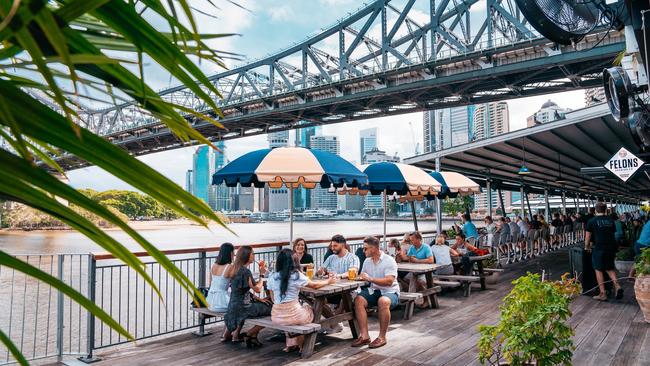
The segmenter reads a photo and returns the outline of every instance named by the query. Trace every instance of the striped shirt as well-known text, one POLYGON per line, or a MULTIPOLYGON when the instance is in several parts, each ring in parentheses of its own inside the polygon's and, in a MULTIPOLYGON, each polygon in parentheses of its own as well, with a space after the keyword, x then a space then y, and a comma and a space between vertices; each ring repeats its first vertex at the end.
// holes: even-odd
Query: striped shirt
POLYGON ((351 252, 347 252, 345 256, 341 257, 339 255, 335 254, 330 255, 323 263, 323 267, 327 269, 328 273, 343 274, 347 272, 350 267, 356 267, 358 270, 360 263, 359 258, 351 252))

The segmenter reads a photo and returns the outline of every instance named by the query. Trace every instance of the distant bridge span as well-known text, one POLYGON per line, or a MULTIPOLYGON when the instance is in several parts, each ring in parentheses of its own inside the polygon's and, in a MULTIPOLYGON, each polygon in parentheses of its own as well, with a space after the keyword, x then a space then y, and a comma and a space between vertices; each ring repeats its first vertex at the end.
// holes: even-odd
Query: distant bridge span
MULTIPOLYGON (((442 108, 580 89, 601 85, 601 73, 625 47, 623 35, 600 27, 575 46, 559 46, 540 36, 529 25, 511 0, 377 0, 313 36, 282 51, 240 67, 212 76, 210 80, 224 98, 215 97, 225 116, 220 121, 227 129, 221 129, 188 115, 188 121, 210 140, 224 140, 314 125, 320 125, 442 108)), ((188 146, 195 142, 181 142, 158 120, 130 102, 97 110, 80 111, 81 124, 134 154, 141 155, 188 146)), ((161 92, 162 97, 187 108, 212 114, 208 108, 182 85, 161 92)), ((58 159, 64 168, 73 169, 87 165, 74 157, 64 156, 58 159)))

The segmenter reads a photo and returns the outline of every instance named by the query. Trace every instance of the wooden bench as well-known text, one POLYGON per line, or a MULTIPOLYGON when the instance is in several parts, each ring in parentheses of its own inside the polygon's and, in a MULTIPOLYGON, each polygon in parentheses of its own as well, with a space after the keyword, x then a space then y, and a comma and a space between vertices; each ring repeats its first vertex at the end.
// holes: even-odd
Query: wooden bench
POLYGON ((405 320, 411 320, 413 313, 415 304, 415 300, 416 301, 423 298, 425 296, 421 293, 417 292, 400 292, 399 299, 405 306, 403 318, 405 320))
POLYGON ((499 273, 504 272, 504 269, 494 268, 485 268, 482 270, 486 273, 499 273))
POLYGON ((454 288, 462 286, 462 284, 461 283, 457 281, 443 280, 435 280, 432 282, 436 285, 441 287, 442 288, 454 288))
POLYGON ((219 317, 224 318, 222 317, 226 314, 224 313, 212 311, 207 308, 201 307, 194 307, 190 310, 199 314, 199 320, 200 324, 198 332, 194 332, 192 333, 198 336, 205 336, 211 334, 211 332, 205 332, 204 328, 205 326, 205 320, 209 318, 215 317, 219 317))
POLYGON ((435 275, 434 278, 439 280, 441 279, 459 282, 462 284, 464 291, 464 296, 467 297, 470 295, 471 287, 471 283, 476 282, 480 282, 481 280, 480 276, 476 276, 454 275, 435 275))
POLYGON ((308 358, 313 354, 317 333, 321 329, 321 325, 316 323, 312 323, 301 325, 281 325, 273 323, 270 317, 266 317, 262 318, 256 318, 246 319, 246 324, 257 325, 266 328, 278 330, 286 332, 292 337, 303 335, 305 336, 301 356, 303 358, 308 358))

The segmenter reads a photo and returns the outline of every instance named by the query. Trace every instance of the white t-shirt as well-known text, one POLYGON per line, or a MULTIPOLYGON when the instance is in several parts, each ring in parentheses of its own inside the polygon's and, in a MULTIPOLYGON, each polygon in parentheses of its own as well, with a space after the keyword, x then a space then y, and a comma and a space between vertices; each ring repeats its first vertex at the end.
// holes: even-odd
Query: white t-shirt
POLYGON ((435 263, 441 265, 448 265, 452 263, 450 252, 451 248, 449 246, 442 244, 444 245, 431 245, 431 249, 435 258, 435 263))
POLYGON ((400 288, 397 279, 397 264, 394 258, 382 252, 381 252, 379 260, 376 264, 371 257, 366 258, 364 262, 362 272, 366 273, 372 278, 383 278, 389 275, 394 276, 393 284, 389 286, 380 286, 374 283, 371 284, 371 289, 380 290, 382 294, 385 293, 395 293, 399 294, 400 288))
POLYGON ((290 274, 288 284, 284 298, 281 294, 281 284, 280 273, 274 272, 268 277, 267 284, 267 288, 273 292, 274 298, 274 303, 286 303, 298 299, 301 287, 307 286, 308 282, 307 276, 301 272, 298 271, 290 274))

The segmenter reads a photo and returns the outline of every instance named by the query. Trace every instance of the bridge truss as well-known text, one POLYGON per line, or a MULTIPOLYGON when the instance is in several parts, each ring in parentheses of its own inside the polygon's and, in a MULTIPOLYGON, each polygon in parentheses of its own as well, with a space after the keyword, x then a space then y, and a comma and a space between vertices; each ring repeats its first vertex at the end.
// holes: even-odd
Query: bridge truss
MULTIPOLYGON (((189 123, 211 140, 223 140, 314 125, 319 125, 405 113, 578 89, 600 85, 600 72, 625 48, 623 35, 599 28, 577 45, 559 46, 542 37, 530 27, 512 0, 376 0, 318 33, 277 53, 209 77, 223 98, 213 95, 225 116, 220 121, 226 129, 220 129, 209 123, 187 115, 189 123)), ((194 142, 182 142, 154 117, 130 102, 102 109, 82 111, 80 124, 138 155, 187 146, 194 142)), ((160 92, 164 99, 194 110, 214 114, 185 87, 180 86, 160 92)), ((65 155, 58 160, 67 168, 85 166, 84 162, 65 155)))

